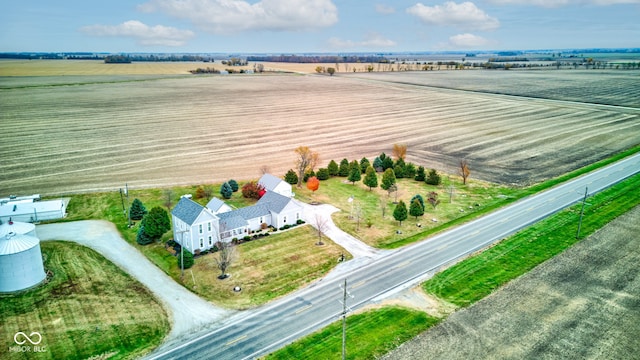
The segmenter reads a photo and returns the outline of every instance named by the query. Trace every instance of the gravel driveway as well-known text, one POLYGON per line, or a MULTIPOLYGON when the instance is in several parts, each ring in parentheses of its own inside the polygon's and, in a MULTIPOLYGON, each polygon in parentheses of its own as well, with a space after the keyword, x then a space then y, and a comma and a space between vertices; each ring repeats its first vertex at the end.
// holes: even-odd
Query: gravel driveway
POLYGON ((150 289, 165 306, 172 322, 171 330, 164 343, 171 342, 220 322, 232 315, 234 312, 216 307, 192 293, 177 283, 153 264, 141 253, 123 239, 113 224, 107 221, 93 220, 38 225, 36 231, 39 238, 44 241, 49 240, 61 240, 72 241, 91 248, 95 250, 117 265, 150 289))

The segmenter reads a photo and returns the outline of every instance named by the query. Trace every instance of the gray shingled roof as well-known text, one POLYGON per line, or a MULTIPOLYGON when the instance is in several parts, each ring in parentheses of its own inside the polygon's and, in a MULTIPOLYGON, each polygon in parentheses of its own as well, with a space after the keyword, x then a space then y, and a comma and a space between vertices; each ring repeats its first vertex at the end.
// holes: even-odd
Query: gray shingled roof
POLYGON ((238 228, 243 227, 248 225, 247 221, 237 214, 236 213, 237 211, 228 212, 219 214, 220 221, 221 227, 221 231, 227 231, 238 228))
POLYGON ((219 199, 214 197, 207 203, 206 207, 215 212, 216 212, 224 205, 226 205, 227 204, 223 201, 219 199))
POLYGON ((183 221, 189 225, 192 225, 204 208, 204 207, 190 199, 182 197, 171 213, 179 219, 183 221))
POLYGON ((262 185, 265 189, 266 190, 271 191, 277 187, 283 180, 273 175, 269 174, 265 174, 259 179, 258 183, 262 185))
POLYGON ((274 211, 275 213, 279 213, 288 205, 291 200, 290 198, 279 194, 272 191, 267 191, 258 202, 257 205, 263 205, 267 207, 270 211, 274 211))

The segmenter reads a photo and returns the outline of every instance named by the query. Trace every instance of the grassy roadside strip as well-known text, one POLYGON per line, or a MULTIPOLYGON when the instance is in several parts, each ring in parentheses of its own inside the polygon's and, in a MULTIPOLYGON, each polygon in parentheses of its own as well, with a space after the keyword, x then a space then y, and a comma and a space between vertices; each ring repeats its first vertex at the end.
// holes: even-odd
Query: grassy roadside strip
POLYGON ((518 196, 505 199, 501 202, 485 206, 478 210, 438 226, 391 243, 381 244, 380 248, 387 249, 394 249, 422 240, 429 236, 443 231, 450 228, 467 222, 531 195, 548 189, 559 184, 579 176, 606 166, 617 161, 640 152, 640 144, 636 146, 595 163, 573 171, 556 178, 550 179, 527 188, 518 196))
MULTIPOLYGON (((346 351, 348 359, 372 359, 384 354, 397 346, 438 323, 439 319, 431 317, 420 311, 394 306, 370 311, 347 317, 347 328, 346 351)), ((265 359, 340 359, 342 348, 342 321, 337 321, 321 330, 291 344, 265 357, 265 359)))
MULTIPOLYGON (((424 290, 458 306, 468 306, 488 295, 497 288, 525 273, 534 267, 563 251, 578 241, 576 234, 581 205, 579 204, 539 222, 502 241, 497 245, 438 274, 423 284, 424 290)), ((586 206, 580 234, 580 239, 590 235, 620 215, 640 204, 640 173, 610 188, 591 197, 587 201, 590 205, 586 206)))

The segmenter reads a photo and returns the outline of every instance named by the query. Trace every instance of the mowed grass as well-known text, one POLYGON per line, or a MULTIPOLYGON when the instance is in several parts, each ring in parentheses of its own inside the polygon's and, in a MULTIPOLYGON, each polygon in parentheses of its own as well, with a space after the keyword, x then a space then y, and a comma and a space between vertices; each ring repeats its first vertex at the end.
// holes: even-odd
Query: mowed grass
MULTIPOLYGON (((477 213, 506 204, 508 200, 520 197, 524 191, 520 189, 471 179, 465 186, 459 177, 440 173, 442 177, 442 185, 435 186, 409 179, 397 179, 398 190, 397 200, 403 200, 409 209, 411 197, 419 193, 425 201, 425 215, 417 218, 410 216, 401 224, 393 218, 393 212, 396 206, 396 194, 387 192, 379 187, 371 190, 360 181, 353 185, 343 177, 335 177, 325 181, 321 181, 319 189, 313 193, 305 187, 296 190, 298 199, 309 202, 313 201, 332 204, 343 211, 333 214, 333 221, 343 230, 372 246, 382 248, 396 248, 423 239, 429 234, 446 228, 448 223, 459 218, 472 218, 477 213), (434 209, 428 202, 428 193, 433 191, 437 193, 441 203, 434 209), (359 206, 362 214, 359 222, 354 214, 359 206), (453 187, 453 196, 449 197, 450 187, 453 187), (355 200, 351 203, 347 202, 351 195, 355 200), (403 234, 396 234, 396 230, 400 230, 403 234), (370 220, 371 228, 367 224, 370 220)), ((380 182, 382 174, 378 174, 380 182)))
MULTIPOLYGON (((374 359, 386 353, 397 346, 438 323, 439 319, 427 315, 423 312, 402 307, 387 307, 365 312, 347 317, 346 352, 346 359, 374 359)), ((291 344, 265 357, 270 360, 283 359, 340 359, 342 352, 342 321, 338 321, 323 329, 291 344)))
MULTIPOLYGON (((19 331, 29 334, 35 331, 42 335, 42 343, 38 345, 46 351, 26 354, 28 359, 83 359, 102 354, 112 359, 135 358, 148 352, 158 345, 169 331, 169 322, 166 312, 147 289, 103 257, 91 249, 67 242, 42 242, 41 246, 45 260, 45 269, 54 273, 50 282, 33 289, 12 295, 0 295, 0 339, 5 339, 5 345, 13 342, 13 335, 19 331)), ((2 351, 2 359, 25 359, 25 354, 7 351, 6 346, 2 351)))
MULTIPOLYGON (((167 232, 159 242, 143 246, 136 243, 136 236, 139 226, 139 222, 129 229, 123 210, 120 192, 110 192, 74 195, 69 204, 67 221, 86 219, 104 219, 114 223, 126 241, 139 250, 161 269, 175 280, 204 298, 220 306, 237 309, 243 309, 260 305, 297 289, 321 277, 337 265, 337 259, 344 252, 348 259, 352 257, 345 250, 328 239, 323 238, 324 246, 314 245, 317 240, 317 232, 309 225, 299 226, 288 231, 277 231, 266 237, 236 246, 238 258, 228 271, 232 277, 223 281, 218 280, 219 271, 215 265, 214 254, 208 254, 196 258, 194 267, 187 270, 183 279, 175 256, 165 246, 166 241, 173 237, 171 231, 167 232), (241 286, 244 291, 237 293, 231 291, 234 286, 241 286)), ((148 210, 155 206, 165 207, 166 191, 170 189, 172 207, 178 202, 180 196, 184 194, 196 194, 197 186, 186 186, 167 189, 129 189, 129 203, 135 198, 139 198, 148 210)), ((239 208, 254 204, 255 200, 243 198, 239 191, 226 201, 230 205, 239 208)), ((213 194, 218 196, 221 185, 204 185, 210 188, 213 194)), ((207 199, 192 199, 205 206, 207 199)))
MULTIPOLYGON (((495 246, 436 275, 423 285, 424 290, 458 306, 468 306, 481 299, 511 280, 527 272, 535 266, 556 255, 577 242, 576 235, 581 205, 579 204, 537 223, 504 240, 495 246)), ((636 175, 588 199, 589 205, 585 207, 580 236, 580 240, 640 203, 640 175, 636 175)))
POLYGON ((350 254, 327 238, 323 238, 324 245, 315 245, 318 239, 317 234, 311 226, 305 224, 286 231, 273 233, 269 236, 241 244, 236 247, 237 259, 227 271, 232 277, 220 281, 217 276, 221 274, 215 263, 216 253, 211 253, 197 258, 194 267, 186 271, 184 282, 187 287, 199 295, 217 304, 228 308, 245 309, 263 304, 296 290, 328 273, 337 263, 342 252, 350 259, 350 254), (236 285, 242 288, 241 292, 231 291, 236 285))

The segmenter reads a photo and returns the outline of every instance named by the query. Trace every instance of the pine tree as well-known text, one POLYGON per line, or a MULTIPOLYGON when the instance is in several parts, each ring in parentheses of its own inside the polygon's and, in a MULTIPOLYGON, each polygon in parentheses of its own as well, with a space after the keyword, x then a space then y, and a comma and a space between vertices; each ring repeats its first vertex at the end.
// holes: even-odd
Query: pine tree
POLYGON ((132 203, 130 209, 129 215, 132 220, 141 220, 147 213, 147 211, 145 207, 141 201, 137 198, 135 198, 132 203))
POLYGON ((187 269, 191 268, 194 264, 194 257, 192 253, 187 250, 182 249, 183 253, 182 254, 178 253, 177 256, 177 263, 179 268, 181 268, 181 263, 183 257, 184 260, 184 265, 183 269, 187 269))
POLYGON ((378 157, 376 157, 373 162, 373 166, 376 171, 383 171, 383 164, 382 160, 378 157))
POLYGON ((239 191, 239 185, 236 180, 232 179, 231 178, 228 182, 231 187, 232 191, 235 192, 239 191))
POLYGON ((338 176, 339 174, 339 168, 337 163, 333 160, 331 160, 328 165, 328 170, 330 175, 333 176, 338 176))
POLYGON ((228 182, 224 182, 220 190, 220 192, 221 196, 225 199, 230 199, 233 193, 233 191, 231 186, 228 182))
POLYGON ((363 157, 360 161, 360 165, 361 173, 365 173, 367 168, 371 165, 369 161, 366 157, 363 157))
POLYGON ((361 180, 361 172, 359 162, 355 160, 350 163, 349 170, 348 180, 352 182, 353 185, 355 185, 355 182, 361 180))
POLYGON ((414 178, 414 177, 416 173, 416 168, 414 164, 410 162, 405 164, 403 171, 404 178, 414 178))
POLYGON ((403 178, 404 176, 404 167, 400 165, 396 165, 393 169, 394 173, 397 179, 398 178, 403 178))
POLYGON ((412 197, 410 202, 413 203, 416 198, 419 202, 424 212, 425 208, 425 205, 423 197, 419 194, 417 194, 412 197))
POLYGON ((414 178, 415 180, 420 182, 425 181, 426 178, 425 169, 423 166, 419 166, 416 173, 414 178))
POLYGON ((142 245, 146 245, 151 243, 155 240, 148 235, 147 235, 144 230, 144 226, 140 226, 140 227, 137 234, 136 240, 138 244, 142 245))
POLYGON ((290 183, 288 184, 294 185, 298 183, 298 177, 294 170, 293 169, 289 169, 284 178, 285 182, 290 183))
POLYGON ((441 177, 440 176, 435 169, 431 169, 425 181, 427 184, 432 185, 440 185, 441 181, 441 177))
POLYGON ((343 177, 347 177, 349 174, 349 163, 347 159, 346 158, 340 161, 339 170, 338 175, 343 177))
POLYGON ((395 184, 396 180, 396 179, 395 175, 392 169, 389 169, 385 170, 382 177, 381 188, 385 190, 388 190, 391 186, 395 184))
POLYGON ((423 206, 418 199, 414 199, 411 203, 409 211, 409 214, 416 217, 416 221, 419 216, 423 216, 424 214, 424 208, 423 206))
POLYGON ((382 168, 385 170, 389 169, 394 167, 394 163, 391 157, 384 157, 386 158, 382 159, 382 168))
POLYGON ((407 209, 405 204, 401 199, 394 210, 393 215, 395 220, 399 221, 401 227, 402 221, 406 220, 408 216, 407 209))
POLYGON ((370 192, 373 188, 378 186, 378 181, 377 174, 373 167, 369 166, 366 171, 365 174, 363 181, 364 184, 369 187, 370 192))
POLYGON ((158 240, 165 233, 171 228, 169 217, 167 211, 160 207, 153 207, 150 211, 142 220, 141 225, 144 229, 144 233, 154 240, 158 240))
POLYGON ((326 180, 330 178, 329 170, 326 168, 319 168, 316 174, 318 180, 326 180))

